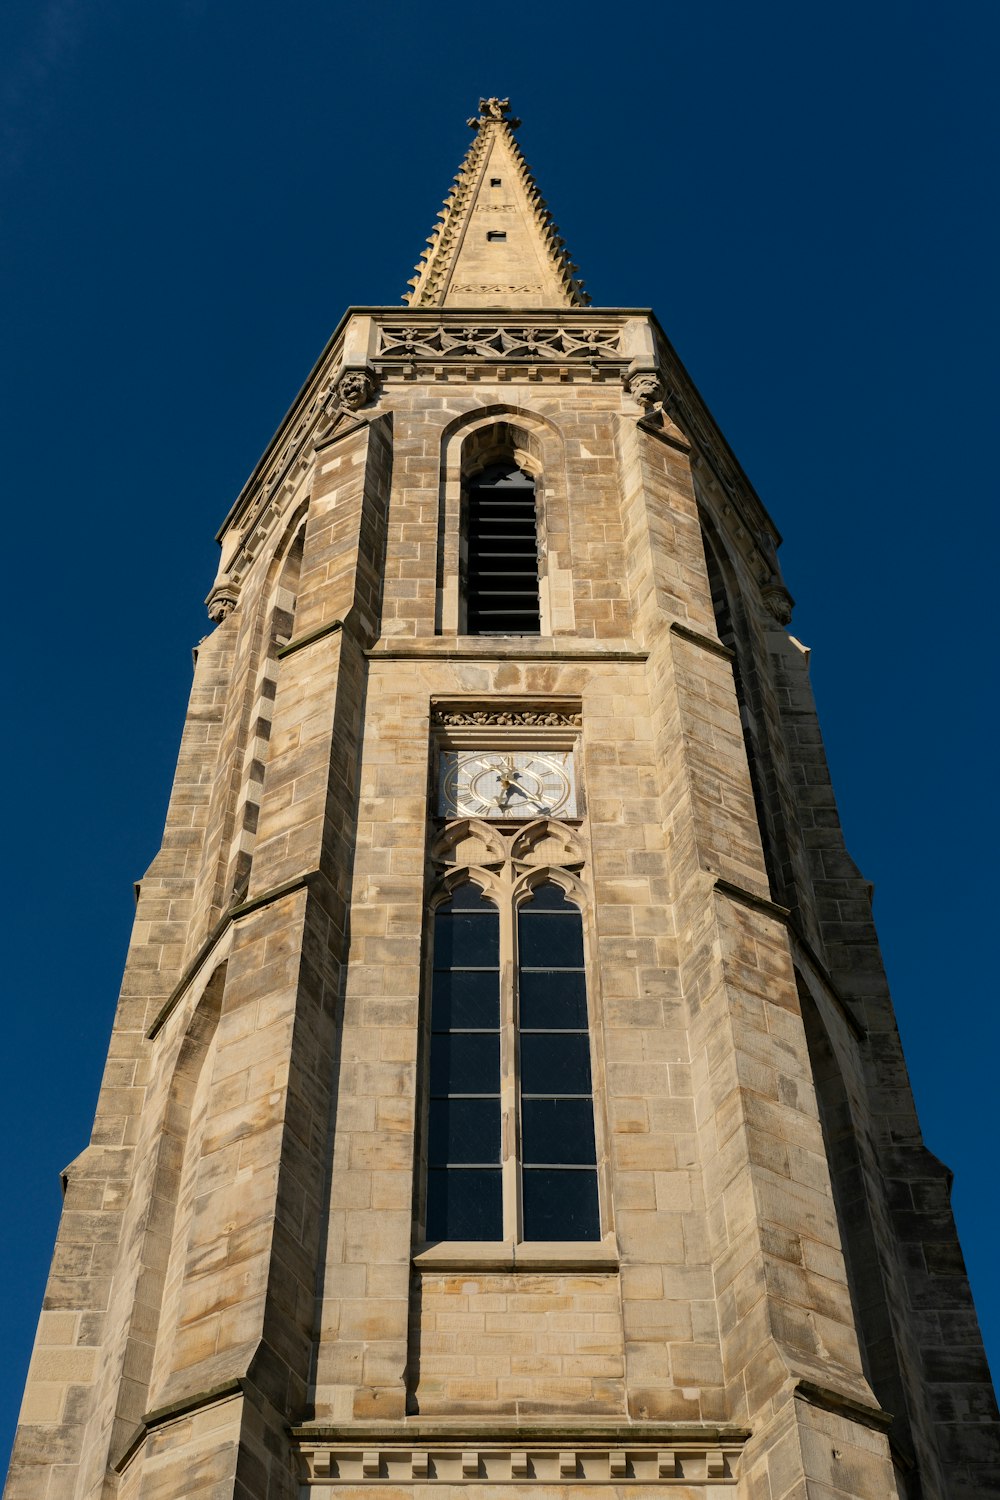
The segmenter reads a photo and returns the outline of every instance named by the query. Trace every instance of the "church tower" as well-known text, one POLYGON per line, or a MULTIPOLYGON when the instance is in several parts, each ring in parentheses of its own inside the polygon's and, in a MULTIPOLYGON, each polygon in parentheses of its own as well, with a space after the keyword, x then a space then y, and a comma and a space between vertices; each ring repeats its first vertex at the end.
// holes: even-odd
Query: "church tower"
POLYGON ((1000 1428, 949 1204, 949 1172, 922 1143, 875 935, 867 887, 845 849, 773 524, 651 313, 591 307, 517 144, 507 101, 488 99, 402 308, 349 310, 219 531, 221 550, 161 848, 144 879, 92 1140, 66 1171, 64 1210, 25 1397, 6 1500, 430 1500, 481 1499, 708 1500, 978 1500, 1000 1493, 1000 1428))

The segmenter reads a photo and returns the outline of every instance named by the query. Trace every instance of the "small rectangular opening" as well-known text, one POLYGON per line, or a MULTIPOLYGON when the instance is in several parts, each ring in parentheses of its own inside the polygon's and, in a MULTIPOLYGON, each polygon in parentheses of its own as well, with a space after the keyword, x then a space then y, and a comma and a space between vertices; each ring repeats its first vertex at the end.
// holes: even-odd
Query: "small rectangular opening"
POLYGON ((499 230, 487 231, 487 240, 490 242, 501 242, 506 241, 507 236, 505 231, 499 230))
POLYGON ((501 178, 497 177, 492 177, 490 180, 490 187, 500 187, 502 182, 501 178))

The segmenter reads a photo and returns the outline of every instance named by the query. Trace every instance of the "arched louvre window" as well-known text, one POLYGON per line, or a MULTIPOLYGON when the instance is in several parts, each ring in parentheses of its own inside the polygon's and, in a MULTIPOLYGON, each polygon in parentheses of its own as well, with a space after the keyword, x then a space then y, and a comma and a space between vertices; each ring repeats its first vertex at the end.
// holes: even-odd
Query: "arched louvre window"
POLYGON ((538 576, 538 544, 535 485, 533 480, 510 461, 493 465, 473 477, 467 484, 466 633, 477 635, 537 634, 541 633, 538 576))
POLYGON ((434 915, 425 1233, 428 1240, 597 1240, 600 1236, 592 1083, 581 911, 555 883, 542 884, 517 906, 501 910, 472 882, 459 887, 434 915), (502 969, 514 977, 501 986, 502 969))
POLYGON ((521 1169, 524 1240, 590 1240, 600 1238, 590 1051, 581 911, 555 883, 536 887, 529 902, 518 907, 518 1038, 521 1121, 521 1169))

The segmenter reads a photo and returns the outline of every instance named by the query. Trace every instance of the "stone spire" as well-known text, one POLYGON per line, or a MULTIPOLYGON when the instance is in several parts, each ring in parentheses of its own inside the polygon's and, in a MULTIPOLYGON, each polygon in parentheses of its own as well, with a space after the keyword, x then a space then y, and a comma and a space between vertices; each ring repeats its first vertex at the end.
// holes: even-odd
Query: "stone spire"
POLYGON ((479 115, 467 122, 477 133, 449 192, 404 300, 412 307, 471 307, 536 308, 581 307, 590 302, 549 213, 512 133, 521 122, 509 115, 509 99, 481 99, 479 115))

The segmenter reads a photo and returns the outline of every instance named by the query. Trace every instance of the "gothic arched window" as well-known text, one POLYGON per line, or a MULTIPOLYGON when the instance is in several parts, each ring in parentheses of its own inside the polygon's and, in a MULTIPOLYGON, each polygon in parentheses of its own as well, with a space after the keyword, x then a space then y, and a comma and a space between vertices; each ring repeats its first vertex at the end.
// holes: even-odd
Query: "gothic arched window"
POLYGON ((425 1228, 427 1240, 583 1241, 600 1239, 600 1227, 582 914, 560 885, 546 881, 501 908, 471 882, 460 886, 434 913, 425 1228))
POLYGON ((465 601, 466 633, 475 635, 537 635, 541 631, 538 568, 538 537, 535 482, 511 460, 493 464, 467 480, 465 514, 465 601))

